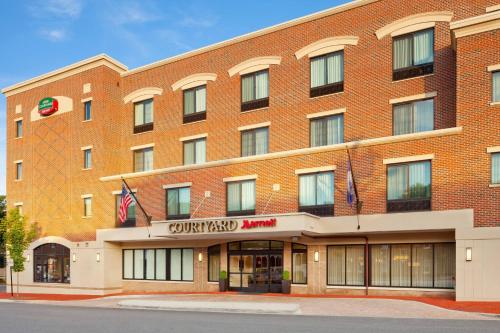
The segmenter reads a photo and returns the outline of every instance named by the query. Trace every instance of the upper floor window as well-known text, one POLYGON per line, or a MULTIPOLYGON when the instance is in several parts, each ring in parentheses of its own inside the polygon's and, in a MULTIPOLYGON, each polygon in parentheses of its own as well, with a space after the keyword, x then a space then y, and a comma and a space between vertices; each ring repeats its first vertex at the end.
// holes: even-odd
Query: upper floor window
POLYGON ((200 139, 186 141, 183 143, 184 157, 184 165, 197 164, 206 163, 206 138, 202 138, 200 139))
POLYGON ((423 75, 433 73, 434 67, 434 29, 428 29, 393 38, 393 79, 394 81, 423 75))
POLYGON ((492 76, 493 80, 493 85, 492 83, 493 89, 493 102, 500 102, 500 71, 496 72, 493 72, 492 76))
POLYGON ((336 144, 344 142, 344 127, 343 114, 313 119, 311 120, 310 127, 310 141, 311 147, 322 146, 336 144))
POLYGON ((264 154, 268 153, 268 127, 261 128, 253 129, 250 130, 242 131, 241 136, 241 157, 250 156, 264 154))
POLYGON ((184 108, 183 119, 183 123, 188 123, 202 120, 206 119, 206 85, 195 87, 196 88, 188 89, 183 91, 183 100, 184 108))
POLYGON ((134 151, 134 172, 152 171, 153 167, 153 148, 146 148, 144 149, 139 149, 134 151))
POLYGON ((268 69, 244 75, 241 76, 241 90, 242 100, 241 111, 246 111, 270 106, 269 105, 269 74, 268 69))
POLYGON ((492 184, 500 184, 500 153, 495 153, 491 154, 491 156, 492 161, 491 164, 492 184))
POLYGON ((22 166, 22 162, 18 162, 17 164, 16 162, 16 170, 15 179, 17 180, 21 180, 22 178, 22 173, 23 169, 22 166))
POLYGON ((388 178, 387 185, 387 211, 390 212, 428 210, 431 208, 431 161, 423 161, 421 162, 416 162, 393 165, 388 166, 387 173, 388 178))
POLYGON ((332 216, 334 213, 334 176, 333 172, 320 172, 322 173, 305 174, 299 176, 299 212, 305 212, 320 216, 332 216))
POLYGON ((86 217, 91 217, 92 215, 92 198, 90 197, 87 197, 83 198, 83 216, 86 217))
POLYGON ((90 149, 86 149, 84 150, 83 151, 84 159, 83 168, 86 169, 91 169, 92 167, 92 150, 90 149))
POLYGON ((182 219, 190 219, 190 187, 184 187, 182 188, 177 188, 167 189, 167 220, 182 219))
POLYGON ((396 135, 413 133, 425 131, 430 131, 434 129, 434 99, 429 99, 427 100, 419 101, 403 104, 395 105, 393 109, 393 134, 396 135))
POLYGON ((153 99, 150 99, 134 103, 134 133, 139 133, 153 130, 153 99))
POLYGON ((255 184, 255 180, 250 180, 246 181, 229 182, 227 185, 227 216, 251 215, 255 215, 256 195, 255 184))
POLYGON ((332 53, 312 58, 311 59, 310 70, 311 84, 310 97, 315 97, 329 94, 344 91, 344 52, 342 51, 332 53))
POLYGON ((132 195, 132 199, 131 204, 128 206, 127 211, 126 219, 122 224, 119 218, 119 214, 121 201, 121 194, 117 194, 119 195, 115 195, 115 215, 116 225, 120 227, 135 227, 136 225, 136 203, 133 197, 132 195))
POLYGON ((16 133, 15 131, 16 138, 21 138, 23 135, 23 121, 21 120, 17 120, 15 123, 16 128, 15 129, 16 133))
POLYGON ((91 101, 88 101, 84 102, 84 121, 88 121, 92 119, 91 106, 92 102, 91 101))

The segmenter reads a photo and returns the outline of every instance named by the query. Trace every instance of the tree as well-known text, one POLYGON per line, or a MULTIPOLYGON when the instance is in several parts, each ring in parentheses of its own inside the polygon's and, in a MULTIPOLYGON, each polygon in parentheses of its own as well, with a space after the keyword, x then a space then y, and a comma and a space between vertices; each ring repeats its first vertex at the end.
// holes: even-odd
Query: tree
POLYGON ((6 196, 4 195, 0 195, 0 268, 4 268, 5 266, 5 244, 4 239, 5 233, 3 219, 5 218, 6 212, 6 196))
POLYGON ((37 232, 36 225, 32 224, 28 225, 27 218, 21 215, 18 209, 13 209, 8 212, 7 217, 2 221, 3 227, 0 228, 5 230, 4 238, 6 247, 10 258, 12 259, 13 265, 12 270, 17 273, 17 295, 19 292, 19 275, 18 273, 24 271, 24 266, 25 260, 24 253, 28 248, 31 242, 35 239, 37 232))
POLYGON ((1 220, 5 217, 7 208, 6 205, 7 205, 6 200, 6 196, 4 195, 0 195, 0 220, 1 220))

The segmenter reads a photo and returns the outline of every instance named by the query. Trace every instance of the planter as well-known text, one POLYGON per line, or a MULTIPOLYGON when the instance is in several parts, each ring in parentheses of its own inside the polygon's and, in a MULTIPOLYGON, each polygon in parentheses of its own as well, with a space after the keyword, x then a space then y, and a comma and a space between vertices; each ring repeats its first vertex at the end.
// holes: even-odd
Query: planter
POLYGON ((228 287, 228 280, 226 279, 220 279, 219 282, 219 290, 220 292, 224 292, 227 291, 228 287))
POLYGON ((291 292, 291 281, 289 280, 282 280, 282 293, 285 294, 290 294, 291 292))

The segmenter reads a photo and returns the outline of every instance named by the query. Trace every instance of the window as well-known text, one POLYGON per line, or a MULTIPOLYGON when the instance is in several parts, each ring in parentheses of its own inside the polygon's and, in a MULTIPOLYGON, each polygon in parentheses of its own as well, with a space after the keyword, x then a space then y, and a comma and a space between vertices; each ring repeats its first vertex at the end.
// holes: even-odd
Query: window
POLYGON ((292 283, 297 284, 307 284, 307 246, 305 245, 293 243, 292 246, 292 283))
POLYGON ((268 70, 264 70, 240 76, 241 77, 242 95, 242 102, 241 111, 246 111, 270 106, 269 105, 269 75, 268 70))
POLYGON ((16 130, 15 134, 16 138, 21 138, 23 135, 23 124, 22 120, 18 120, 15 122, 16 130))
POLYGON ((84 151, 83 149, 84 161, 83 165, 84 164, 83 168, 86 169, 91 169, 92 167, 92 150, 90 149, 85 149, 84 151))
POLYGON ((183 143, 184 159, 184 165, 197 164, 201 164, 206 162, 206 138, 201 139, 186 141, 183 143))
POLYGON ((184 108, 183 119, 183 123, 188 123, 202 120, 206 119, 206 86, 204 85, 202 86, 185 90, 183 92, 183 102, 184 108))
POLYGON ((393 109, 393 135, 397 135, 413 133, 425 131, 430 131, 434 129, 434 99, 427 99, 429 100, 418 101, 410 103, 395 105, 393 109))
POLYGON ((22 170, 23 172, 22 166, 22 162, 18 162, 17 164, 16 162, 16 172, 15 179, 18 180, 22 180, 22 170))
POLYGON ((153 99, 149 99, 147 100, 138 102, 134 104, 134 133, 140 133, 153 130, 153 99))
POLYGON ((340 92, 344 90, 344 51, 340 51, 312 58, 311 57, 310 70, 311 84, 310 97, 315 97, 340 92))
POLYGON ((387 211, 390 212, 431 210, 431 165, 430 161, 417 162, 402 164, 388 166, 388 173, 387 196, 388 194, 387 211))
POLYGON ((92 119, 91 108, 91 101, 87 101, 85 102, 84 103, 84 121, 88 121, 92 119))
POLYGON ((221 257, 220 250, 220 245, 216 245, 214 246, 208 247, 208 281, 211 282, 215 282, 219 281, 220 269, 220 261, 221 257))
POLYGON ((265 128, 260 128, 244 131, 241 132, 241 157, 250 156, 264 154, 268 153, 268 138, 269 134, 268 127, 263 127, 265 128))
POLYGON ((500 102, 500 71, 496 72, 493 72, 492 76, 493 80, 492 87, 493 85, 493 102, 500 102))
POLYGON ((343 115, 333 115, 335 116, 321 117, 323 118, 312 119, 310 123, 310 141, 311 147, 322 146, 336 144, 344 142, 344 119, 343 115))
POLYGON ((248 180, 250 181, 232 182, 227 184, 227 216, 250 215, 254 215, 255 213, 256 194, 255 191, 255 180, 248 180))
POLYGON ((120 194, 115 196, 115 208, 116 216, 115 214, 116 221, 116 225, 119 227, 135 227, 136 225, 136 205, 135 201, 132 196, 132 202, 129 206, 127 210, 127 219, 122 223, 120 222, 119 217, 119 209, 121 201, 121 196, 120 194))
POLYGON ((299 176, 299 211, 321 216, 332 216, 334 213, 334 176, 333 172, 323 172, 321 173, 307 174, 299 176))
POLYGON ((34 257, 33 263, 34 265, 34 282, 49 283, 70 283, 70 250, 65 246, 53 243, 48 243, 35 248, 33 253, 34 257))
POLYGON ((500 153, 494 153, 492 154, 491 155, 491 170, 492 180, 492 184, 500 184, 500 153))
POLYGON ((123 279, 138 280, 151 280, 174 281, 193 281, 193 249, 125 249, 123 252, 123 271, 122 273, 123 279))
POLYGON ((381 245, 370 245, 370 252, 371 256, 370 260, 371 286, 388 287, 438 288, 454 288, 455 276, 455 243, 423 243, 421 244, 403 244, 381 245))
POLYGON ((153 148, 144 148, 146 149, 142 149, 136 150, 134 152, 134 172, 140 172, 149 171, 153 170, 153 148))
POLYGON ((434 69, 434 29, 429 29, 400 36, 393 39, 393 80, 395 81, 419 76, 432 73, 434 69))
POLYGON ((92 215, 92 198, 90 197, 87 197, 83 198, 83 216, 86 217, 91 217, 92 215))
POLYGON ((365 245, 343 245, 339 246, 327 246, 327 285, 346 286, 361 286, 365 285, 365 245))
POLYGON ((183 188, 173 188, 167 190, 167 220, 182 219, 190 219, 190 187, 185 187, 183 188))

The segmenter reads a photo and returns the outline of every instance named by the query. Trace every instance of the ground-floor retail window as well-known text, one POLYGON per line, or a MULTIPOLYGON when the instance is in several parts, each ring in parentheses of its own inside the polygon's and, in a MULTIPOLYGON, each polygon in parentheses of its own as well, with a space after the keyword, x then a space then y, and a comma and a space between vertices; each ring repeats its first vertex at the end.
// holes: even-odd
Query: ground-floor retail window
POLYGON ((428 244, 410 244, 370 245, 370 251, 371 255, 370 259, 371 285, 385 287, 405 287, 428 288, 454 288, 455 282, 455 243, 430 243, 428 244))
POLYGON ((307 284, 307 245, 292 243, 292 283, 297 284, 307 284))
POLYGON ((127 249, 123 251, 123 279, 144 280, 179 281, 193 281, 193 249, 127 249))
POLYGON ((214 245, 216 246, 209 247, 208 250, 208 281, 213 282, 215 282, 219 281, 220 267, 220 245, 214 245))
POLYGON ((363 286, 365 283, 365 245, 336 245, 327 247, 327 285, 344 286, 363 286))
POLYGON ((34 282, 53 283, 70 283, 70 250, 65 246, 53 243, 49 243, 40 246, 34 249, 34 282))

